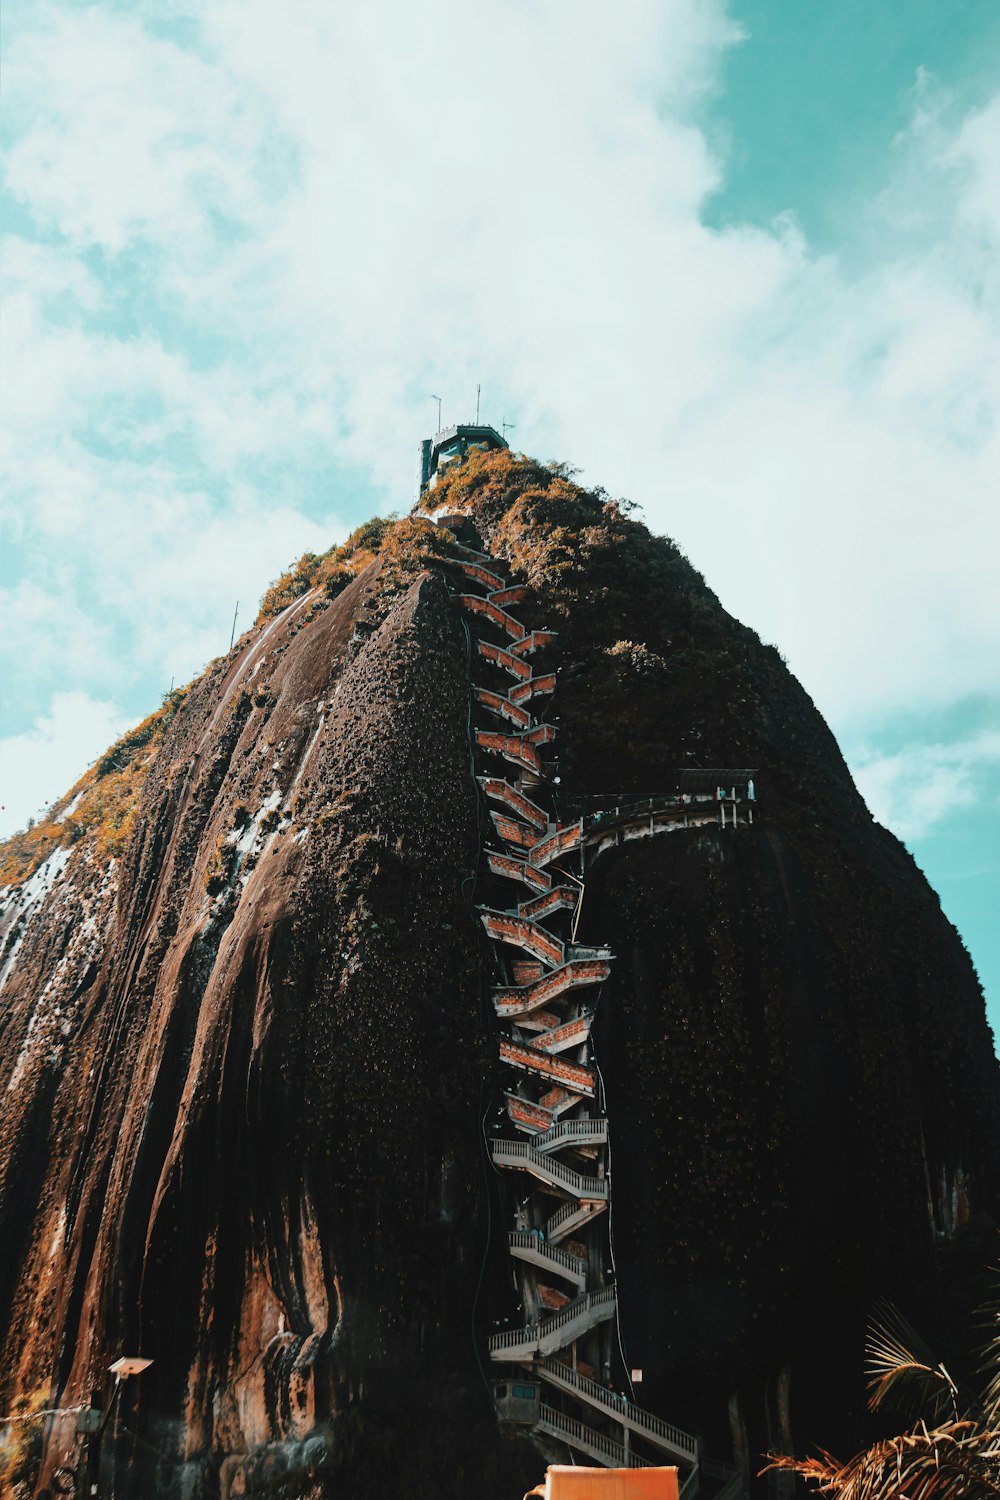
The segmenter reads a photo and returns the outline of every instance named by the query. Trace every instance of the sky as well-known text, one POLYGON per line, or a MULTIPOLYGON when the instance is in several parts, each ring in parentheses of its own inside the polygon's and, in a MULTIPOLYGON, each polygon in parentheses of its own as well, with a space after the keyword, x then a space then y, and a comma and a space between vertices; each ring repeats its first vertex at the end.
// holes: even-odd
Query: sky
POLYGON ((339 0, 8 0, 3 13, 2 456, 0 835, 12 831, 62 793, 117 734, 228 647, 235 608, 245 629, 267 584, 306 549, 323 550, 371 514, 407 509, 415 494, 418 443, 437 423, 471 418, 481 382, 484 414, 526 453, 576 464, 583 480, 635 501, 648 525, 679 543, 730 611, 778 646, 832 727, 871 810, 909 846, 972 953, 1000 1033, 1000 431, 1000 8, 991 0, 799 0, 436 0, 348 5, 339 0))

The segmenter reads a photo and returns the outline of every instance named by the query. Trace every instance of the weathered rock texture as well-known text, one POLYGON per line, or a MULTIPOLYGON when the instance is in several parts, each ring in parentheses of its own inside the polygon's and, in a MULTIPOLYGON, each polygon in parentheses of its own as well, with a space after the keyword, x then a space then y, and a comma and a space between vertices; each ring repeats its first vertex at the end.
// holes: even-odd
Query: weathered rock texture
MULTIPOLYGON (((472 910, 480 818, 470 767, 468 639, 437 565, 408 571, 386 552, 357 576, 304 566, 271 603, 292 602, 206 671, 175 711, 141 786, 132 834, 118 860, 106 861, 90 836, 55 852, 9 899, 0 1032, 0 1400, 42 1389, 65 1406, 90 1398, 116 1354, 140 1350, 156 1363, 125 1396, 115 1442, 119 1496, 519 1496, 541 1469, 520 1438, 498 1431, 477 1358, 496 1290, 482 1258, 490 1231, 481 1124, 494 1078, 479 940, 472 910)), ((756 765, 761 818, 752 830, 660 837, 603 855, 590 872, 582 940, 609 941, 618 956, 597 1035, 612 1128, 614 1245, 626 1359, 644 1370, 643 1403, 721 1445, 816 1441, 844 1445, 859 1437, 861 1333, 871 1299, 886 1294, 948 1331, 940 1280, 992 1251, 982 1238, 1000 1202, 1000 1086, 980 991, 968 957, 910 856, 867 813, 823 720, 772 649, 731 618, 673 546, 556 473, 501 453, 472 459, 432 494, 470 514, 483 542, 535 591, 531 616, 558 629, 561 797, 665 787, 683 765, 756 765)), ((73 1445, 70 1422, 48 1430, 41 1480, 73 1445)))

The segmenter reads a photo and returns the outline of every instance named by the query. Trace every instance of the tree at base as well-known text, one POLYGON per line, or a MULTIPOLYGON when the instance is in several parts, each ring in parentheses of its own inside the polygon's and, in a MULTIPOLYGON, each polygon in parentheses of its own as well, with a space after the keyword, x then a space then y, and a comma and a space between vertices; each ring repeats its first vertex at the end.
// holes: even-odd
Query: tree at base
POLYGON ((880 1305, 872 1322, 866 1346, 870 1408, 874 1413, 892 1407, 913 1424, 900 1434, 880 1440, 844 1463, 821 1449, 817 1456, 800 1459, 785 1455, 770 1455, 767 1468, 795 1472, 807 1482, 812 1492, 842 1500, 983 1500, 1000 1496, 1000 1268, 992 1270, 994 1291, 983 1312, 993 1333, 983 1352, 981 1390, 972 1390, 955 1380, 918 1334, 891 1304, 880 1305))

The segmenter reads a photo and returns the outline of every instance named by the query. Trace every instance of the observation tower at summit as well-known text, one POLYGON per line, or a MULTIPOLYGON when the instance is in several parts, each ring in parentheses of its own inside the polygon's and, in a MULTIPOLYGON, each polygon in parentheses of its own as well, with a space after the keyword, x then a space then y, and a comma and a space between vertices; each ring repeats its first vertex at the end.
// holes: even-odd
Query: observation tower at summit
POLYGON ((458 424, 438 431, 434 437, 423 440, 421 444, 421 466, 420 489, 421 495, 433 483, 436 476, 451 463, 462 460, 474 450, 505 449, 509 446, 504 439, 492 426, 476 424, 458 424))

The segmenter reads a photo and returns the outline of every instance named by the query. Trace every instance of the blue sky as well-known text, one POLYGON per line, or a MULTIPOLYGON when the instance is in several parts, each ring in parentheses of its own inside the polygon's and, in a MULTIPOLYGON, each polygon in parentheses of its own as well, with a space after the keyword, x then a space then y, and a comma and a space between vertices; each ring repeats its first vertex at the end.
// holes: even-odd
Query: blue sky
POLYGON ((235 601, 245 626, 266 583, 307 547, 324 548, 372 512, 408 506, 418 446, 443 395, 445 420, 469 416, 481 380, 485 415, 512 422, 515 445, 580 465, 585 478, 638 501, 649 524, 677 539, 732 612, 776 642, 833 727, 873 811, 908 843, 971 949, 1000 1028, 1000 707, 998 243, 1000 236, 1000 9, 984 0, 819 4, 814 0, 621 0, 613 14, 598 0, 439 0, 426 6, 258 0, 12 0, 4 9, 4 524, 0 831, 10 831, 64 789, 113 736, 227 646, 235 601))

